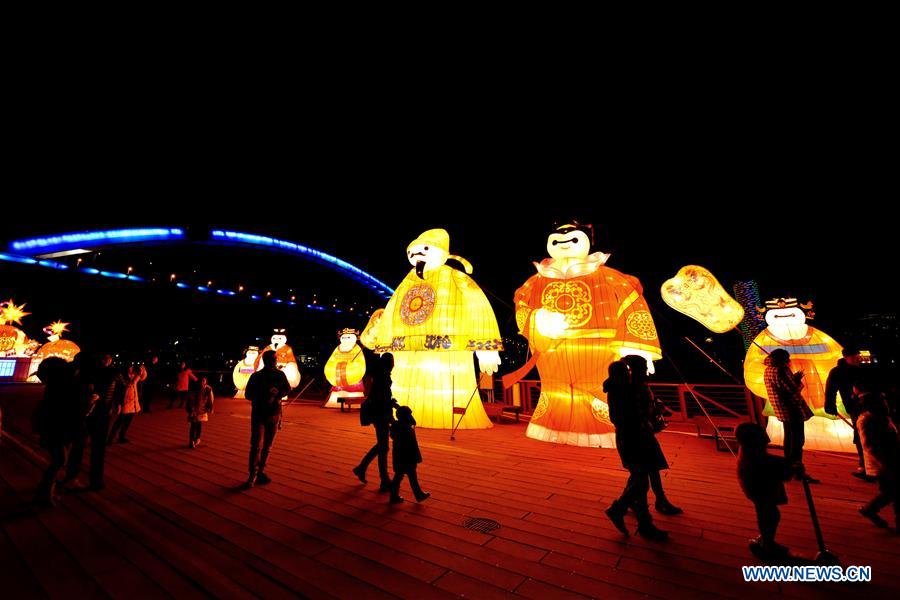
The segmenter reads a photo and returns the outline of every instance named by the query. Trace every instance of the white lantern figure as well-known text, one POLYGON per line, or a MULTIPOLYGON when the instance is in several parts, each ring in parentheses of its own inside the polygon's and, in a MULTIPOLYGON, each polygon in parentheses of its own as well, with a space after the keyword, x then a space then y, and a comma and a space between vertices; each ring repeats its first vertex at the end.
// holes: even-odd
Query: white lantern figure
POLYGON ((272 350, 276 352, 276 363, 278 368, 284 372, 292 388, 298 387, 301 379, 299 369, 292 348, 287 343, 286 331, 283 328, 275 329, 270 339, 270 344, 264 348, 260 355, 256 360, 256 370, 260 370, 264 367, 260 356, 267 351, 272 350))

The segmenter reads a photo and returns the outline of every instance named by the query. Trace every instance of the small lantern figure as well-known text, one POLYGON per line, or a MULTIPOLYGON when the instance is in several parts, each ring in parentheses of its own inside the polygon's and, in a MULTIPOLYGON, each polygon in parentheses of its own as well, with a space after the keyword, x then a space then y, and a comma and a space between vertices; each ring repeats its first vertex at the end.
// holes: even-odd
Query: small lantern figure
POLYGON ((325 366, 324 371, 326 378, 333 386, 325 407, 330 408, 339 408, 338 400, 342 398, 360 398, 365 395, 363 380, 366 370, 366 361, 362 347, 358 344, 359 330, 346 328, 340 332, 339 344, 332 353, 325 366))
MULTIPOLYGON (((774 418, 774 412, 768 398, 764 379, 765 359, 771 351, 780 348, 786 350, 791 356, 792 371, 804 371, 802 395, 815 415, 805 424, 806 442, 805 447, 811 449, 846 451, 855 451, 852 441, 853 430, 841 420, 824 413, 825 395, 825 382, 830 371, 841 357, 841 346, 827 334, 808 325, 807 320, 813 316, 812 303, 800 305, 796 298, 775 298, 766 302, 766 307, 758 310, 764 315, 767 327, 759 333, 749 348, 744 363, 745 385, 756 395, 767 400, 764 413, 769 416, 767 431, 773 443, 780 444, 784 436, 781 422, 774 418)), ((839 397, 838 409, 841 414, 848 416, 839 397)))
POLYGON ((237 390, 234 398, 245 398, 244 393, 249 377, 256 371, 256 362, 259 355, 259 350, 257 346, 249 346, 245 351, 245 355, 243 359, 236 364, 233 371, 233 382, 237 390))
POLYGON ((21 319, 30 314, 24 311, 25 304, 17 305, 11 300, 0 302, 0 357, 25 357, 31 355, 33 344, 29 344, 29 340, 22 330, 12 325, 13 323, 21 325, 21 319))
POLYGON ((71 362, 81 349, 73 342, 62 338, 62 334, 67 331, 68 323, 58 321, 48 326, 43 329, 44 333, 48 335, 48 342, 41 347, 36 354, 36 357, 42 360, 51 357, 58 357, 62 358, 67 362, 71 362))
POLYGON ((256 370, 260 370, 264 367, 260 356, 267 351, 272 350, 276 352, 276 360, 278 368, 284 372, 292 388, 298 387, 301 379, 299 369, 291 346, 287 345, 286 330, 282 328, 277 328, 274 332, 270 339, 270 344, 264 348, 262 352, 256 360, 256 370))

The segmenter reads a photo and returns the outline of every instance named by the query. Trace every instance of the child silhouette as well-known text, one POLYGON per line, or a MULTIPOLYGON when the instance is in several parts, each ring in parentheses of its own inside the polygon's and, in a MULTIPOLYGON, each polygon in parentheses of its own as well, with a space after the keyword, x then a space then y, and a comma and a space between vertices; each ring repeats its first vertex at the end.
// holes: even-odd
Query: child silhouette
POLYGON ((399 494, 399 488, 404 476, 408 477, 410 485, 417 502, 421 502, 430 497, 430 493, 423 492, 419 484, 417 476, 417 464, 422 462, 422 458, 416 438, 415 428, 416 422, 412 415, 411 409, 407 406, 402 406, 396 409, 396 422, 392 425, 390 435, 393 441, 392 458, 394 473, 394 477, 391 483, 391 493, 390 502, 393 504, 405 501, 399 494))

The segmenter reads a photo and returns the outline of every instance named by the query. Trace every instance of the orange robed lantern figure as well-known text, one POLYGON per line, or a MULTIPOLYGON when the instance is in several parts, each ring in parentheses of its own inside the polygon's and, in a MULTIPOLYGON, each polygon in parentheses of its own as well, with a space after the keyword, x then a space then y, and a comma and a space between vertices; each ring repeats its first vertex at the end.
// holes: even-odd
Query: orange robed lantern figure
POLYGON ((375 312, 360 338, 361 342, 377 353, 392 352, 394 359, 392 392, 400 404, 409 406, 419 427, 442 429, 484 429, 492 427, 478 393, 473 357, 474 352, 482 372, 495 373, 499 366, 502 343, 494 312, 484 293, 471 277, 472 267, 464 258, 449 254, 449 233, 442 229, 432 229, 423 233, 407 246, 407 259, 413 267, 400 284, 384 309, 375 312), (466 272, 462 272, 445 264, 449 258, 462 264, 466 272))
MULTIPOLYGON (((800 305, 796 298, 776 298, 766 302, 766 309, 759 309, 765 316, 767 327, 758 335, 750 346, 744 361, 744 376, 746 386, 756 395, 767 400, 764 412, 768 417, 767 433, 774 444, 782 443, 783 435, 782 423, 775 418, 764 380, 765 360, 769 353, 778 348, 786 350, 791 355, 791 368, 794 372, 802 370, 804 374, 802 395, 815 415, 805 423, 806 448, 813 449, 854 452, 852 428, 843 421, 824 412, 825 396, 825 383, 830 370, 835 367, 842 354, 842 347, 827 334, 808 325, 806 320, 813 317, 812 303, 800 305)), ((838 408, 840 415, 848 416, 839 397, 838 408)))
POLYGON ((526 432, 527 436, 538 440, 571 445, 595 447, 615 447, 614 428, 610 421, 602 385, 610 364, 625 355, 636 354, 646 357, 651 374, 653 361, 662 358, 657 332, 637 279, 604 265, 610 255, 599 252, 591 253, 593 226, 572 222, 555 229, 548 237, 547 248, 550 257, 535 265, 537 271, 515 294, 516 318, 520 333, 528 339, 541 379, 541 395, 526 432))
POLYGON ((264 348, 258 355, 255 360, 255 366, 256 370, 262 370, 263 367, 262 356, 265 352, 271 350, 276 352, 276 362, 278 369, 284 372, 291 387, 295 388, 299 385, 301 377, 297 363, 291 346, 287 344, 286 330, 283 328, 275 328, 273 334, 270 339, 271 343, 264 348))
POLYGON ((346 328, 340 331, 339 345, 335 349, 326 363, 324 370, 326 378, 333 387, 324 408, 339 408, 338 400, 342 398, 360 398, 365 396, 363 381, 366 370, 366 360, 362 348, 358 343, 360 331, 350 328, 346 328))

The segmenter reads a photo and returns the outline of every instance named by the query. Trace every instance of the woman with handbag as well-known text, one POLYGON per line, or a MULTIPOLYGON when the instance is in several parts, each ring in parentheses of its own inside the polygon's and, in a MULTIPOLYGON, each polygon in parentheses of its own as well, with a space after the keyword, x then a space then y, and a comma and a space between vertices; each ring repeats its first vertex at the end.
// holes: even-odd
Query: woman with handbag
POLYGON ((373 376, 368 396, 360 408, 361 425, 373 425, 376 433, 376 443, 363 458, 358 466, 351 471, 361 482, 366 483, 366 472, 370 463, 377 457, 380 480, 379 492, 384 493, 391 491, 391 479, 387 468, 388 460, 390 427, 393 420, 393 410, 398 404, 393 398, 391 392, 392 381, 391 374, 394 364, 393 354, 387 353, 381 356, 375 365, 376 371, 373 376))
POLYGON ((631 379, 632 397, 637 404, 639 412, 646 421, 650 434, 650 450, 654 458, 653 464, 654 468, 649 470, 650 486, 655 496, 655 508, 657 512, 667 515, 675 515, 683 513, 683 509, 671 503, 668 499, 662 486, 660 470, 670 468, 667 461, 655 435, 666 427, 664 415, 666 408, 654 397, 647 380, 647 361, 643 356, 630 355, 623 358, 631 372, 631 379))

